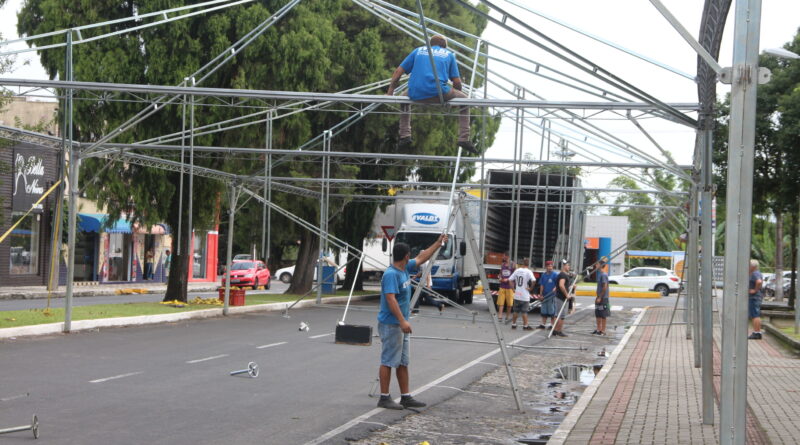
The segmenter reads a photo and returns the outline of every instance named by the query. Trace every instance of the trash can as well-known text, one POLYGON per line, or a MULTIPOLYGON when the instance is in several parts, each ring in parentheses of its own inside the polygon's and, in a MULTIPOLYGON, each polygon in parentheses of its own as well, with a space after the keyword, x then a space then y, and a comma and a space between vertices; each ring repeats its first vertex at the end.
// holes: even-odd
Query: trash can
MULTIPOLYGON (((245 306, 245 289, 235 289, 231 288, 229 298, 229 306, 245 306)), ((222 287, 218 290, 219 294, 219 300, 224 302, 225 287, 222 287)))
POLYGON ((335 294, 335 278, 336 268, 332 266, 322 266, 322 274, 323 278, 322 283, 322 293, 327 294, 335 294))

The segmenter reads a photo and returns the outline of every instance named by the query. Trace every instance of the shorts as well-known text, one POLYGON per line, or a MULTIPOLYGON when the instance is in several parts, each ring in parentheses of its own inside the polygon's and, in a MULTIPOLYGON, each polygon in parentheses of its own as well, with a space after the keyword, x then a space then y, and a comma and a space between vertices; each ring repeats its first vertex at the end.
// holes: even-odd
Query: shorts
POLYGON ((603 303, 599 305, 595 305, 595 317, 598 318, 608 318, 610 315, 609 303, 603 303))
POLYGON ((514 292, 512 289, 500 288, 498 293, 497 304, 499 306, 506 306, 511 307, 513 304, 513 300, 514 292))
POLYGON ((400 366, 408 366, 409 362, 409 355, 410 335, 402 332, 399 324, 390 324, 379 322, 378 329, 382 344, 381 353, 381 365, 393 368, 400 366))
POLYGON ((518 300, 513 300, 513 311, 516 313, 525 313, 527 314, 530 310, 530 304, 528 301, 518 300))
POLYGON ((555 297, 551 296, 543 299, 540 308, 540 313, 542 317, 555 317, 556 313, 555 297))
POLYGON ((568 314, 568 307, 564 307, 567 303, 567 300, 563 300, 555 296, 554 300, 555 306, 555 310, 554 317, 557 317, 559 319, 565 319, 568 314), (563 310, 562 309, 563 306, 563 310))
POLYGON ((750 319, 757 318, 761 317, 761 310, 762 298, 757 297, 755 298, 748 298, 748 315, 750 319))

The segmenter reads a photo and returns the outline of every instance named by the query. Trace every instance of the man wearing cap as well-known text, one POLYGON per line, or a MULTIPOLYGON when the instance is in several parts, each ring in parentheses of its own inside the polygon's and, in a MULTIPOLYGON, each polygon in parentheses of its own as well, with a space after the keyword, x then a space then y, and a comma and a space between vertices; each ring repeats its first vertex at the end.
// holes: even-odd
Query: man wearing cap
POLYGON ((503 254, 502 264, 500 272, 500 282, 497 302, 498 308, 498 322, 502 322, 504 315, 504 308, 507 308, 507 312, 505 316, 505 322, 509 323, 511 319, 512 306, 514 301, 514 292, 513 285, 510 280, 511 275, 516 271, 509 261, 508 254, 503 254))
MULTIPOLYGON (((439 34, 431 37, 430 41, 437 78, 435 78, 427 45, 420 46, 412 51, 394 71, 386 95, 393 95, 397 84, 401 76, 406 72, 410 75, 407 94, 410 99, 416 102, 436 104, 440 102, 439 90, 441 90, 443 100, 448 101, 454 98, 467 98, 466 94, 462 92, 462 83, 454 53, 447 49, 447 39, 439 34), (448 83, 448 78, 452 83, 452 88, 448 83)), ((478 154, 469 138, 470 134, 470 112, 468 107, 463 106, 459 108, 459 117, 458 146, 472 153, 478 154)), ((400 148, 407 148, 412 144, 410 106, 405 104, 400 107, 402 112, 399 126, 400 148)))
POLYGON ((555 297, 557 289, 557 280, 559 273, 554 270, 553 265, 553 261, 545 261, 546 271, 540 275, 538 283, 538 297, 541 301, 540 313, 541 315, 541 323, 537 329, 546 329, 547 319, 550 318, 552 325, 554 322, 554 318, 556 314, 555 305, 555 297))
POLYGON ((606 262, 605 257, 596 264, 596 277, 597 287, 595 303, 596 330, 591 334, 596 335, 605 335, 606 329, 606 323, 607 319, 610 315, 609 290, 609 282, 608 275, 604 270, 606 262))
POLYGON ((566 337, 567 335, 563 333, 564 320, 567 314, 567 301, 573 298, 569 292, 571 279, 569 262, 566 260, 562 260, 561 271, 557 278, 557 291, 555 301, 556 318, 557 318, 553 335, 561 337, 566 337))

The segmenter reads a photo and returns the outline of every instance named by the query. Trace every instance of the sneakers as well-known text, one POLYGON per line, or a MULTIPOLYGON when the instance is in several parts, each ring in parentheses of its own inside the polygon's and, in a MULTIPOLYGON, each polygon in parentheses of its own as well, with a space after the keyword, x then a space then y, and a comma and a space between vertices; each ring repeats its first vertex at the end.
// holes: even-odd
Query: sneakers
POLYGON ((534 330, 533 327, 532 327, 528 325, 525 326, 524 325, 522 329, 526 331, 530 331, 534 330))
POLYGON ((597 330, 595 330, 590 334, 595 335, 602 335, 602 332, 597 330))
POLYGON ((561 337, 567 337, 567 335, 560 331, 553 331, 553 335, 561 337))
POLYGON ((762 338, 762 334, 759 332, 752 332, 748 338, 748 339, 753 340, 761 340, 762 338))
POLYGON ((377 404, 378 407, 387 409, 400 410, 404 409, 404 405, 399 404, 390 398, 392 397, 381 396, 377 404))
POLYGON ((426 404, 415 399, 411 396, 402 396, 400 404, 403 408, 421 408, 426 406, 426 404))
POLYGON ((511 325, 511 329, 516 329, 517 327, 517 325, 513 323, 511 325))
POLYGON ((419 309, 412 309, 411 314, 419 314, 419 309))
POLYGON ((474 145, 471 141, 458 141, 457 145, 468 152, 472 154, 477 156, 479 154, 474 145))
POLYGON ((539 325, 538 325, 536 329, 542 330, 546 329, 545 325, 541 324, 539 325))

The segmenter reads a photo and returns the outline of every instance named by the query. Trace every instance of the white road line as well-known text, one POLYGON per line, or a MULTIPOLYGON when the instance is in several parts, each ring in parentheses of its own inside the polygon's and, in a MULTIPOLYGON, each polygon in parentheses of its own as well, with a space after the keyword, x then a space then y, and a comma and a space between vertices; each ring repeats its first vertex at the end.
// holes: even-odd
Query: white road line
POLYGON ((221 355, 214 356, 193 360, 188 361, 185 363, 189 364, 192 364, 210 360, 226 357, 229 355, 227 354, 223 354, 221 355))
POLYGON ((277 342, 279 343, 275 343, 258 346, 257 349, 263 349, 276 346, 278 346, 288 343, 286 342, 277 342))
POLYGON ((93 380, 88 383, 100 383, 105 382, 111 380, 123 378, 143 373, 144 372, 131 372, 133 373, 128 373, 110 377, 93 380))
POLYGON ((630 310, 634 313, 642 312, 643 310, 643 308, 640 308, 636 307, 638 308, 633 308, 630 310))
POLYGON ((611 310, 614 311, 620 311, 624 309, 624 307, 620 305, 613 305, 615 306, 611 306, 611 310))
MULTIPOLYGON (((375 408, 357 417, 311 441, 305 443, 304 445, 317 445, 345 431, 378 413, 384 411, 384 408, 375 408)), ((417 395, 460 373, 469 368, 500 352, 499 347, 458 368, 427 384, 412 392, 412 395, 417 395)), ((532 332, 521 337, 516 340, 507 344, 516 344, 534 335, 537 332, 532 332)))
POLYGON ((314 339, 323 337, 335 334, 333 333, 325 333, 327 334, 323 334, 307 337, 310 339, 314 339))

